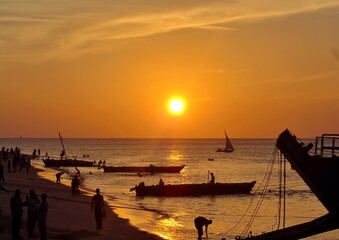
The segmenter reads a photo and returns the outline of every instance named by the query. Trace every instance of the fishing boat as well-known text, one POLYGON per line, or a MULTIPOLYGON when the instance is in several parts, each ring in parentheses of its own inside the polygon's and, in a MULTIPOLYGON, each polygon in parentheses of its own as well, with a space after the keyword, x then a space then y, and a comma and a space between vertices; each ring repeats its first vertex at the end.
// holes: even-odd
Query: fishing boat
MULTIPOLYGON (((308 222, 280 229, 274 231, 251 237, 251 239, 260 240, 278 240, 282 239, 287 240, 301 239, 329 231, 334 230, 339 228, 339 159, 337 154, 339 154, 339 134, 324 134, 320 137, 316 137, 315 144, 314 153, 309 153, 314 146, 312 143, 306 144, 299 139, 287 129, 279 135, 276 145, 285 158, 290 162, 291 166, 300 176, 328 211, 328 213, 320 217, 308 222)), ((246 237, 237 239, 248 239, 246 237)))
POLYGON ((217 148, 216 152, 227 152, 229 153, 234 151, 234 148, 230 140, 227 135, 225 130, 224 129, 225 137, 225 147, 223 148, 217 148))
POLYGON ((59 160, 61 159, 45 158, 47 159, 42 159, 46 167, 93 167, 97 166, 94 162, 94 161, 83 160, 73 159, 65 159, 59 160))
POLYGON ((78 159, 75 157, 71 159, 67 157, 66 151, 65 148, 61 134, 59 132, 59 138, 61 142, 62 147, 62 151, 60 155, 60 159, 58 159, 47 157, 46 159, 42 159, 42 160, 46 167, 91 167, 98 166, 96 165, 94 160, 88 160, 78 159))
POLYGON ((151 164, 150 166, 107 166, 103 165, 101 168, 103 169, 105 173, 120 172, 125 172, 144 173, 149 173, 153 174, 158 173, 180 173, 180 172, 185 166, 186 165, 174 166, 155 166, 151 164))
POLYGON ((249 194, 257 181, 251 181, 253 182, 235 183, 211 183, 191 184, 157 185, 145 186, 144 182, 142 182, 138 185, 130 189, 130 191, 135 191, 137 196, 150 196, 173 197, 200 196, 205 195, 216 195, 239 194, 249 194))

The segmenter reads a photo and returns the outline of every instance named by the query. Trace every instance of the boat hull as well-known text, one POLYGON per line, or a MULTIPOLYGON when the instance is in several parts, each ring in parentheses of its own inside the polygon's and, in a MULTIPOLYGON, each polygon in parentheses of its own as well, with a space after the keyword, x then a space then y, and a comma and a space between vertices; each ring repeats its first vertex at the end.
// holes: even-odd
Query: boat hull
POLYGON ((234 151, 234 149, 217 149, 216 152, 223 152, 230 153, 234 151))
POLYGON ((43 161, 46 167, 92 167, 96 166, 93 161, 77 160, 70 159, 64 160, 66 159, 61 160, 51 159, 45 159, 41 160, 43 161))
POLYGON ((331 157, 322 157, 319 155, 309 155, 308 152, 309 148, 304 143, 300 141, 286 129, 285 131, 281 133, 277 141, 277 147, 291 164, 291 167, 297 171, 300 176, 326 208, 330 212, 338 213, 339 211, 339 158, 335 156, 331 157))
POLYGON ((127 172, 142 173, 146 172, 147 173, 153 173, 151 174, 160 173, 180 173, 180 172, 185 166, 186 165, 176 166, 155 166, 151 165, 153 166, 138 167, 140 166, 124 166, 120 167, 108 166, 103 166, 102 169, 103 167, 105 173, 120 172, 127 172))
POLYGON ((212 184, 208 183, 196 184, 190 184, 170 185, 158 186, 160 185, 145 186, 144 187, 142 183, 135 187, 131 189, 136 191, 136 196, 151 196, 174 197, 196 196, 207 195, 216 195, 239 194, 249 194, 257 181, 252 182, 242 183, 218 183, 212 184))

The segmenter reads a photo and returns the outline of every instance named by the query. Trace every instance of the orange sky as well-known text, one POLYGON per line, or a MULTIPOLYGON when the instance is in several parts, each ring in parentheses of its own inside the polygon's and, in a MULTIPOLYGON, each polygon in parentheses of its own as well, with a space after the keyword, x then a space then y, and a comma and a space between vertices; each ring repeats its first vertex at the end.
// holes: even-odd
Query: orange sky
POLYGON ((312 137, 325 133, 339 133, 339 1, 315 0, 293 1, 208 1, 204 0, 172 1, 79 1, 70 0, 46 1, 0 1, 0 104, 0 137, 57 137, 58 130, 66 137, 151 137, 222 138, 224 128, 231 138, 275 138, 287 127, 299 137, 312 137), (177 95, 186 101, 185 113, 171 116, 167 108, 167 100, 177 95))

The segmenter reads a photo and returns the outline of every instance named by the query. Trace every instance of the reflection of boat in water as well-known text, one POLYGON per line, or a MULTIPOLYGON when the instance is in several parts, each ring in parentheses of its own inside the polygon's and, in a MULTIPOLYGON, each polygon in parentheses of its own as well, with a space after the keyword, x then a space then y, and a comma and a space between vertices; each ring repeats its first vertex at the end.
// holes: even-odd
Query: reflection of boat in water
POLYGON ((46 167, 60 167, 64 166, 65 167, 91 167, 96 166, 94 159, 93 161, 89 160, 81 160, 76 158, 70 159, 67 156, 64 145, 63 140, 63 139, 60 133, 59 134, 59 138, 61 142, 62 148, 63 148, 61 153, 60 155, 60 159, 56 159, 48 157, 48 158, 42 160, 44 163, 46 167))
POLYGON ((136 191, 136 196, 156 196, 177 197, 190 196, 213 195, 241 194, 249 194, 257 181, 251 181, 253 182, 239 183, 219 183, 211 184, 213 183, 191 184, 164 185, 162 186, 159 185, 145 186, 144 182, 142 182, 138 185, 131 189, 130 191, 136 191))
POLYGON ((148 166, 120 166, 122 167, 114 166, 105 166, 105 165, 99 168, 103 168, 104 172, 125 172, 144 173, 149 173, 153 174, 158 173, 180 173, 180 172, 185 166, 186 165, 174 166, 156 166, 152 165, 148 166))
POLYGON ((225 147, 223 148, 217 148, 216 152, 233 152, 234 150, 234 148, 230 140, 227 135, 225 130, 224 129, 225 137, 225 147))
MULTIPOLYGON (((276 240, 281 239, 288 240, 304 238, 339 228, 339 158, 335 155, 339 153, 339 145, 338 147, 339 134, 324 134, 320 137, 316 138, 314 154, 309 154, 309 150, 313 148, 312 142, 306 145, 289 131, 285 129, 279 136, 276 143, 277 147, 284 156, 290 163, 292 167, 300 176, 328 211, 327 214, 311 221, 266 233, 256 236, 251 237, 251 239, 260 240, 267 240, 265 239, 276 240)), ((248 239, 246 237, 238 239, 248 239)))

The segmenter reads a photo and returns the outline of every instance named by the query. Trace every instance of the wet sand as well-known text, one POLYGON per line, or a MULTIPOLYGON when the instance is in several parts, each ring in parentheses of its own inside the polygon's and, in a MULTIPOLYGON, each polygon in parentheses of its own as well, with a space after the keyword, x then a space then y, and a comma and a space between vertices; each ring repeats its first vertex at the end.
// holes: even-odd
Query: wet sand
MULTIPOLYGON (((0 191, 0 206, 1 210, 0 217, 0 239, 12 239, 11 234, 11 224, 10 199, 14 194, 15 189, 21 189, 21 197, 23 201, 28 194, 29 190, 33 189, 38 194, 39 198, 45 192, 48 196, 47 201, 49 206, 47 218, 47 239, 89 239, 141 240, 161 240, 162 238, 156 235, 140 230, 129 223, 128 219, 122 219, 110 208, 106 206, 106 218, 103 218, 103 229, 97 231, 93 212, 91 212, 91 197, 83 193, 79 196, 72 196, 70 187, 38 177, 38 169, 32 166, 27 174, 26 169, 15 173, 8 173, 7 168, 7 162, 0 160, 4 166, 5 184, 2 185, 11 192, 0 191)), ((27 210, 24 206, 24 211, 22 219, 21 234, 27 240, 27 210)), ((38 226, 36 226, 35 231, 36 235, 39 235, 38 226)))

